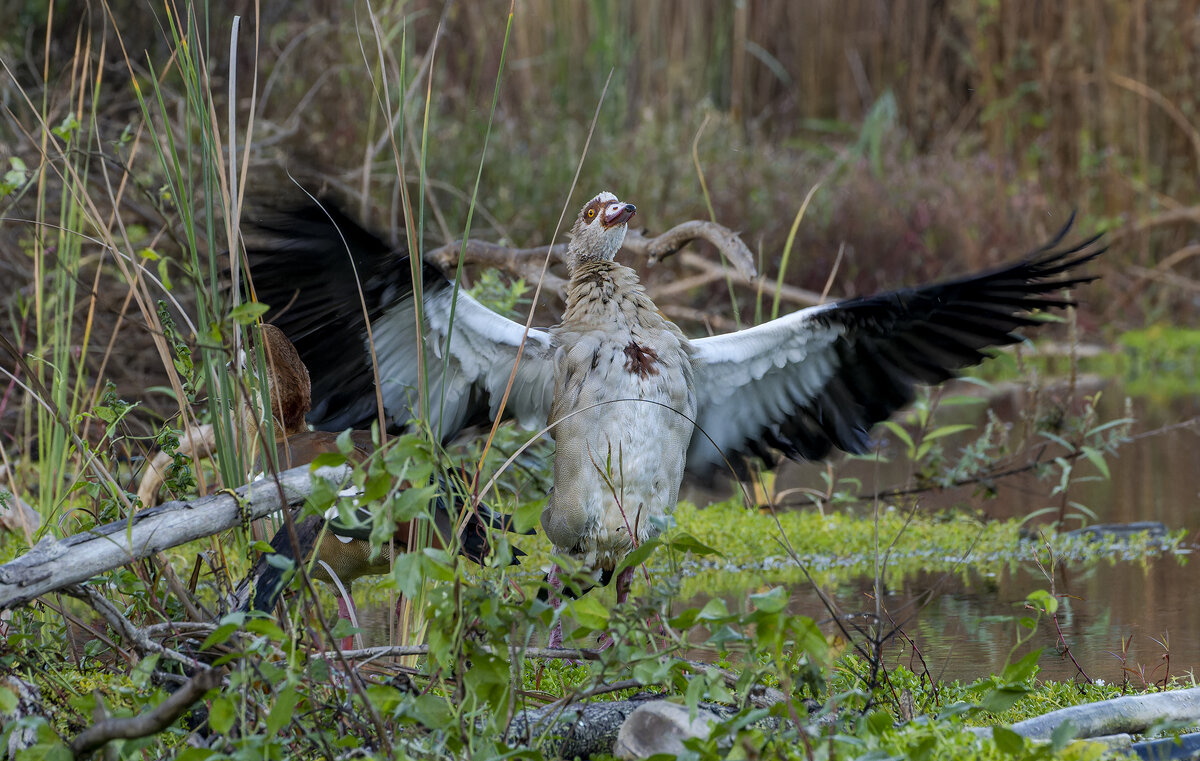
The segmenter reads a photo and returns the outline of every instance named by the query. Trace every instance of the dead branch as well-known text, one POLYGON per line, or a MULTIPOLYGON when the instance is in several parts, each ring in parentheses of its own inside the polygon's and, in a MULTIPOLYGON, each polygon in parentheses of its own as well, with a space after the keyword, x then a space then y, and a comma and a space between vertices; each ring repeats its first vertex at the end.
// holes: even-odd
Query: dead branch
POLYGON ((131 739, 149 736, 165 730, 206 693, 220 684, 220 672, 206 668, 200 671, 159 705, 134 717, 126 718, 109 718, 98 722, 82 732, 71 741, 70 748, 76 758, 84 757, 114 739, 131 739))
POLYGON ((24 555, 0 567, 0 610, 23 604, 49 592, 84 581, 106 571, 148 556, 164 549, 209 536, 303 502, 312 492, 314 477, 340 485, 349 478, 352 469, 346 465, 312 470, 306 465, 280 473, 277 480, 270 478, 193 501, 176 501, 136 513, 128 519, 114 522, 56 541, 48 536, 24 555))
MULTIPOLYGON (((727 276, 733 283, 756 289, 760 287, 765 295, 774 296, 777 291, 785 300, 806 306, 816 305, 825 301, 820 294, 809 290, 787 285, 778 286, 769 282, 761 283, 738 272, 730 271, 727 276)), ((709 276, 712 281, 725 279, 726 271, 717 263, 712 262, 692 252, 686 252, 681 255, 681 261, 685 266, 699 270, 709 276)), ((656 297, 661 298, 665 289, 660 289, 655 293, 656 297)))
MULTIPOLYGON (((751 253, 735 232, 714 223, 696 220, 683 223, 660 235, 649 237, 639 230, 630 230, 622 249, 637 256, 645 256, 652 264, 673 255, 692 240, 708 240, 735 266, 730 268, 694 252, 684 252, 681 256, 682 265, 698 273, 669 283, 650 287, 650 294, 656 302, 684 319, 693 319, 726 330, 737 327, 727 320, 664 303, 670 297, 727 280, 734 285, 757 290, 772 298, 778 293, 783 300, 802 306, 816 305, 825 301, 820 294, 806 289, 759 280, 751 253)), ((535 282, 544 276, 543 289, 549 293, 562 294, 568 281, 550 272, 542 273, 542 263, 548 250, 552 258, 562 262, 568 246, 563 242, 552 247, 514 248, 479 240, 466 240, 435 248, 426 254, 425 259, 445 270, 453 270, 462 254, 464 262, 503 270, 528 282, 535 282)))
MULTIPOLYGON (((652 264, 666 259, 694 240, 705 240, 711 243, 734 265, 741 281, 752 282, 757 275, 752 253, 735 232, 712 222, 694 220, 680 224, 657 236, 648 237, 641 230, 629 230, 622 249, 637 256, 646 256, 652 264)), ((549 250, 552 258, 563 262, 567 249, 567 243, 529 248, 513 248, 487 242, 469 239, 464 243, 460 241, 436 248, 426 253, 425 260, 448 270, 456 265, 461 251, 465 262, 484 264, 516 273, 533 282, 540 276, 541 264, 549 250)), ((562 283, 559 277, 545 282, 545 287, 555 291, 560 290, 562 283)))
POLYGON ((1200 225, 1200 206, 1191 206, 1172 209, 1142 219, 1114 230, 1107 234, 1107 245, 1111 248, 1116 249, 1118 242, 1129 236, 1139 234, 1157 227, 1189 222, 1200 225))
POLYGON ((136 626, 92 586, 72 585, 63 590, 68 594, 84 601, 105 619, 107 623, 127 641, 131 643, 143 654, 157 654, 193 669, 206 668, 203 663, 182 653, 164 646, 154 640, 143 630, 136 626))

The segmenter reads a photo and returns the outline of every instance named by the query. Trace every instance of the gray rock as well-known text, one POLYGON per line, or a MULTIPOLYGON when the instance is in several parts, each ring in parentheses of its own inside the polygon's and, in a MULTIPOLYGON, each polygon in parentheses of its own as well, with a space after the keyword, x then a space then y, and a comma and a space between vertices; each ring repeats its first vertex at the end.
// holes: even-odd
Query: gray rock
POLYGON ((642 759, 657 754, 678 755, 684 751, 683 740, 690 738, 707 738, 711 729, 710 724, 721 720, 720 716, 702 708, 698 709, 696 717, 692 718, 687 707, 663 700, 654 700, 635 709, 621 726, 612 752, 622 759, 642 759))

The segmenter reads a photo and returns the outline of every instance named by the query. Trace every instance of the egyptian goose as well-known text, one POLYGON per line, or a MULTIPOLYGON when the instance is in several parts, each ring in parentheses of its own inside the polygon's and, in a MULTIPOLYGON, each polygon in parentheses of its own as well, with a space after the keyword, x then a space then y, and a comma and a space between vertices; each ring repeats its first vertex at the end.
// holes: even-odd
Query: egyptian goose
MULTIPOLYGON (((517 359, 516 377, 504 411, 528 429, 555 422, 555 486, 541 523, 559 553, 577 557, 606 583, 630 546, 656 535, 662 522, 652 520, 672 510, 684 471, 708 477, 742 456, 769 457, 774 449, 793 459, 824 459, 834 447, 857 454, 870 450, 872 427, 912 400, 916 384, 939 384, 988 356, 983 350, 1020 341, 1016 330, 1040 324, 1029 312, 1072 305, 1057 292, 1095 278, 1065 274, 1101 253, 1094 239, 1062 246, 1070 221, 1052 241, 1012 264, 959 279, 813 307, 735 333, 691 340, 658 312, 631 269, 614 262, 635 207, 604 191, 586 203, 574 224, 567 256, 570 277, 564 321, 550 330, 531 329, 493 313, 426 264, 422 266, 423 331, 417 332, 409 260, 332 207, 318 205, 260 220, 258 242, 248 248, 251 270, 260 300, 277 307, 273 320, 289 335, 310 367, 321 368, 312 381, 318 402, 308 420, 319 428, 338 428, 375 417, 376 402, 359 285, 371 320, 383 401, 389 422, 400 427, 413 417, 418 383, 418 334, 425 340, 430 425, 446 439, 472 421, 495 416, 517 359)), ((618 600, 628 595, 633 569, 626 569, 617 579, 618 600)), ((562 642, 557 626, 550 644, 562 642)))
MULTIPOLYGON (((347 590, 347 597, 338 596, 340 617, 352 620, 353 598, 348 597, 352 582, 360 577, 388 573, 392 567, 393 551, 406 552, 418 519, 398 524, 392 541, 373 553, 371 539, 371 514, 363 508, 354 509, 354 524, 343 522, 334 509, 324 516, 310 516, 296 525, 298 548, 289 541, 286 526, 277 532, 271 543, 276 555, 292 560, 308 558, 316 547, 315 578, 333 584, 335 575, 347 590)), ((339 452, 335 432, 309 430, 304 420, 311 404, 311 385, 307 367, 283 332, 271 324, 261 326, 266 373, 272 407, 276 461, 281 469, 312 462, 319 454, 339 452)), ((490 549, 487 530, 510 531, 511 517, 491 511, 484 503, 471 512, 459 536, 458 553, 482 565, 490 549)), ((247 578, 253 589, 253 608, 266 612, 273 609, 286 580, 282 569, 261 556, 247 578)), ((443 495, 451 492, 448 483, 442 479, 433 508, 434 530, 429 532, 431 546, 442 548, 446 537, 452 536, 465 501, 455 496, 451 508, 443 495)), ((350 460, 361 463, 375 451, 369 431, 350 431, 350 460)), ((244 411, 243 424, 251 434, 256 433, 256 417, 244 411)))

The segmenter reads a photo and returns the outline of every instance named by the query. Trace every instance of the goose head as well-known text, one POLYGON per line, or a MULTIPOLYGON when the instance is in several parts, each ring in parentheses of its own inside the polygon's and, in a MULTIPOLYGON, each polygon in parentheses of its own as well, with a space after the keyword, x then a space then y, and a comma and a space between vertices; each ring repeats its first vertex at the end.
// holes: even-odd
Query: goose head
POLYGON ((582 208, 572 229, 572 238, 568 248, 567 261, 569 269, 573 272, 580 263, 588 261, 612 261, 623 243, 628 227, 628 221, 636 212, 636 207, 631 203, 621 202, 612 192, 604 191, 595 196, 582 208))

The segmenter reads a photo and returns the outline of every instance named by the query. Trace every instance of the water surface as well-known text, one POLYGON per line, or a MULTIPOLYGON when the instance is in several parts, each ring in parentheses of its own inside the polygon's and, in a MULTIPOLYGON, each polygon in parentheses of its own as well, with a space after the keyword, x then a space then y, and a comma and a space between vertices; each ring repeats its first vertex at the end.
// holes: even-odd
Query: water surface
MULTIPOLYGON (((1185 554, 1133 561, 1114 558, 1083 564, 1062 563, 1054 570, 1053 589, 1060 601, 1058 626, 1079 668, 1058 653, 1058 632, 1053 621, 1043 621, 1027 647, 1043 647, 1042 677, 1056 679, 1089 678, 1118 683, 1125 675, 1136 685, 1187 672, 1200 675, 1200 607, 1196 604, 1200 565, 1185 554), (1129 643, 1122 663, 1122 638, 1129 643)), ((957 574, 921 574, 882 594, 883 607, 913 642, 896 636, 886 650, 888 663, 901 663, 939 678, 971 680, 1002 669, 1014 645, 1023 600, 1033 590, 1052 588, 1046 576, 1032 561, 991 575, 973 569, 968 566, 957 574)), ((1124 444, 1116 457, 1109 457, 1111 479, 1073 484, 1068 497, 1096 512, 1092 523, 1162 522, 1169 529, 1189 529, 1186 546, 1194 549, 1200 514, 1200 428, 1190 426, 1124 444)), ((985 500, 966 488, 921 496, 921 510, 964 504, 994 518, 1027 516, 1048 506, 1058 506, 1060 497, 1049 495, 1054 483, 1023 474, 997 482, 997 497, 985 500)), ((1158 402, 1145 397, 1133 399, 1134 435, 1200 416, 1200 404, 1193 396, 1158 402)), ((885 466, 857 462, 844 470, 863 479, 865 487, 903 486, 909 467, 898 460, 885 466)), ((830 590, 844 612, 875 612, 873 580, 863 577, 830 590)), ((835 631, 815 591, 803 584, 791 589, 792 611, 823 620, 826 631, 835 631)), ((779 473, 779 490, 801 486, 823 488, 818 467, 812 465, 788 465, 779 473)), ((1101 421, 1123 416, 1126 396, 1118 384, 1106 384, 1100 402, 1101 421)), ((1022 395, 1016 393, 992 399, 989 404, 1004 419, 1013 420, 1022 395)), ((732 606, 743 610, 749 591, 726 600, 732 606)), ((1080 464, 1080 474, 1095 474, 1092 467, 1080 464)))

